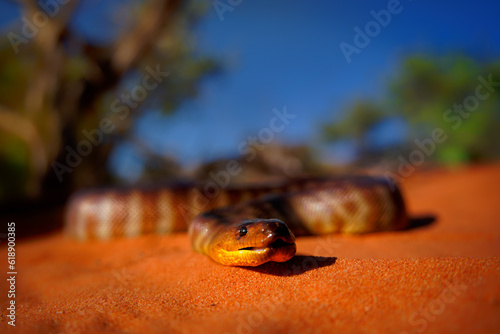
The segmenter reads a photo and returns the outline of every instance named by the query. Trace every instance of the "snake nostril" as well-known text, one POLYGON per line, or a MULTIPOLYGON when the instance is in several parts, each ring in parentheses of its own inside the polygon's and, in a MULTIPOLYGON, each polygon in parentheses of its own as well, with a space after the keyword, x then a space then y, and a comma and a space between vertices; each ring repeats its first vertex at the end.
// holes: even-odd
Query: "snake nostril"
POLYGON ((277 232, 284 231, 288 229, 287 227, 283 222, 275 220, 269 220, 267 221, 262 221, 262 225, 261 229, 262 233, 269 234, 273 234, 277 232))

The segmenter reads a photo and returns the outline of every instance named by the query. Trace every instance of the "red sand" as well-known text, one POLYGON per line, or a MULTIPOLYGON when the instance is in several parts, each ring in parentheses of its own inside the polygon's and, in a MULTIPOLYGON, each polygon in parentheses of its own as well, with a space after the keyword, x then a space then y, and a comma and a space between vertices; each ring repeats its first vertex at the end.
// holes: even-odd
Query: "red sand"
MULTIPOLYGON (((74 243, 58 234, 20 242, 17 247, 18 272, 16 290, 17 317, 15 329, 8 325, 6 316, 1 317, 0 331, 7 327, 14 332, 48 333, 123 332, 143 332, 276 333, 331 332, 351 333, 442 333, 453 332, 500 333, 500 164, 454 170, 420 173, 402 183, 411 216, 434 215, 437 219, 430 225, 396 233, 382 233, 356 237, 336 235, 303 238, 297 241, 299 256, 284 264, 273 263, 252 269, 219 266, 200 254, 192 253, 186 234, 163 237, 143 237, 133 240, 120 240, 107 243, 74 243)), ((4 315, 8 300, 6 279, 0 282, 2 310, 4 315)), ((7 258, 5 244, 1 245, 2 260, 7 258)), ((3 268, 7 271, 6 259, 3 268)))

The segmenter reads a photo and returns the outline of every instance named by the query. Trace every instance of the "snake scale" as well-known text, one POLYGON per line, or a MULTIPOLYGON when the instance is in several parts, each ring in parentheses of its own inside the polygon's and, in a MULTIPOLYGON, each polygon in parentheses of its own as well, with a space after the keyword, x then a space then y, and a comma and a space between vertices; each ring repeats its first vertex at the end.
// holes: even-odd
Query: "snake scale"
POLYGON ((284 262, 293 257, 296 251, 295 236, 327 234, 336 232, 353 234, 397 230, 407 227, 408 220, 402 195, 396 184, 386 178, 366 176, 351 176, 322 179, 308 179, 272 185, 214 189, 210 193, 198 185, 177 185, 140 188, 116 188, 81 191, 73 195, 67 206, 65 228, 66 233, 81 240, 99 239, 104 240, 120 237, 132 237, 150 233, 167 234, 187 230, 194 250, 206 255, 216 262, 224 265, 243 266, 257 266, 269 261, 284 262))

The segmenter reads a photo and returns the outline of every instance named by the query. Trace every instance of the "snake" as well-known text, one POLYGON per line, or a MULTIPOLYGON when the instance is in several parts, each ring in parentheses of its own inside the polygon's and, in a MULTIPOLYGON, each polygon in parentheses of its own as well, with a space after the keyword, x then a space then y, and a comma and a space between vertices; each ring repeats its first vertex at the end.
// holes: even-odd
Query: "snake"
POLYGON ((338 177, 312 178, 269 184, 253 184, 245 186, 221 187, 214 183, 200 184, 175 184, 140 187, 100 188, 82 190, 72 195, 66 207, 64 232, 69 236, 83 241, 94 240, 109 240, 121 237, 135 237, 147 234, 169 234, 187 231, 194 251, 206 255, 217 263, 229 266, 258 266, 268 262, 286 262, 296 254, 296 237, 335 233, 356 234, 400 230, 408 227, 408 218, 403 197, 399 186, 388 177, 357 175, 338 177))

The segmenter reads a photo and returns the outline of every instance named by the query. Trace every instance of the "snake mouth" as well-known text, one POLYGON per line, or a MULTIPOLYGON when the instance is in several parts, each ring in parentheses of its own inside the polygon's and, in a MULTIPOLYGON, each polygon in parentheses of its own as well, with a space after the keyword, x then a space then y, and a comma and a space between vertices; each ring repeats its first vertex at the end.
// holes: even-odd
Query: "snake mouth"
POLYGON ((279 238, 277 239, 271 243, 265 246, 255 247, 246 247, 238 249, 240 251, 258 251, 266 249, 275 249, 284 248, 288 247, 295 246, 295 243, 291 240, 285 240, 285 238, 279 238))
POLYGON ((294 256, 296 252, 296 247, 294 235, 286 235, 284 236, 268 236, 267 240, 261 240, 263 241, 252 246, 242 247, 235 251, 223 252, 221 258, 225 261, 227 257, 232 260, 231 265, 240 266, 258 266, 270 261, 277 262, 285 262, 294 256), (230 256, 234 253, 233 257, 230 256))

